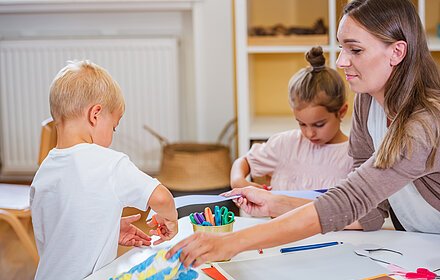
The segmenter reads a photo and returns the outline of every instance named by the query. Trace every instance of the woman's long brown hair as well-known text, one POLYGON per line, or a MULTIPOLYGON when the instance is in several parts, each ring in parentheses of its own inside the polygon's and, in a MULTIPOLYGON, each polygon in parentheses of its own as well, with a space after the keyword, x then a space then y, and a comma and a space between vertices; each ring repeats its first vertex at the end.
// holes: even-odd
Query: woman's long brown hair
POLYGON ((438 68, 428 48, 424 30, 414 5, 408 0, 353 0, 344 8, 343 15, 347 15, 358 23, 374 36, 386 44, 390 44, 399 41, 404 41, 408 44, 405 58, 393 69, 392 73, 385 86, 385 92, 384 109, 391 123, 376 156, 375 166, 379 168, 390 168, 407 151, 407 156, 411 155, 411 138, 426 137, 427 143, 433 148, 427 160, 427 168, 432 167, 440 140, 440 78, 438 68), (419 122, 427 135, 415 135, 407 125, 412 122, 419 122))

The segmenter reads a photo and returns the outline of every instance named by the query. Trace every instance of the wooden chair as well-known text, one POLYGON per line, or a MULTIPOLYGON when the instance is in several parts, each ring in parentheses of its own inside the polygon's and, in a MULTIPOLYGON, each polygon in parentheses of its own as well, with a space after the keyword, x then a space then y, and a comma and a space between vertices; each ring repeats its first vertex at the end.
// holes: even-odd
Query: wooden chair
POLYGON ((44 159, 45 159, 50 150, 56 146, 57 136, 56 130, 53 119, 52 118, 48 118, 41 123, 42 127, 40 145, 38 164, 40 165, 44 159))
MULTIPOLYGON (((10 224, 25 248, 30 254, 36 264, 38 264, 39 258, 37 250, 33 238, 29 234, 27 229, 24 225, 21 220, 27 220, 31 217, 31 213, 29 203, 29 187, 20 185, 0 184, 0 197, 8 197, 8 200, 0 200, 0 220, 3 220, 10 224), (21 205, 17 207, 16 201, 21 201, 21 205)), ((51 149, 56 146, 56 131, 53 120, 51 118, 42 122, 42 128, 38 164, 40 165, 51 149)))
MULTIPOLYGON (((29 208, 21 209, 22 210, 4 208, 0 206, 0 220, 3 220, 10 224, 12 228, 16 233, 19 239, 22 243, 24 247, 29 253, 36 265, 38 264, 39 258, 37 250, 33 238, 29 234, 27 229, 24 225, 20 219, 26 219, 26 220, 30 219, 31 213, 29 208)), ((1 189, 5 187, 0 184, 0 192, 1 194, 1 189)), ((11 186, 15 186, 15 188, 21 188, 17 185, 8 185, 11 186)))

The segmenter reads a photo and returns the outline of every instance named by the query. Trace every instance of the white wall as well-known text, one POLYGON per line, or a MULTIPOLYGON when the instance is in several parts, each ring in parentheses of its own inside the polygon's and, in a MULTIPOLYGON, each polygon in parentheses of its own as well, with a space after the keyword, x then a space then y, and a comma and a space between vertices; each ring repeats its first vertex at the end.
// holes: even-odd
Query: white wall
POLYGON ((98 35, 111 36, 115 35, 144 36, 161 34, 180 37, 181 47, 181 107, 181 140, 214 141, 227 121, 234 117, 233 51, 232 16, 232 0, 175 0, 171 1, 161 0, 105 1, 99 0, 67 1, 63 0, 41 1, 4 1, 0 0, 0 40, 6 38, 18 38, 40 36, 93 36, 98 35))
POLYGON ((199 53, 199 57, 196 57, 196 62, 199 67, 197 75, 200 78, 196 80, 197 94, 197 123, 198 139, 202 141, 211 141, 215 140, 226 122, 234 117, 234 106, 233 61, 232 0, 206 0, 197 4, 194 12, 195 22, 196 46, 195 50, 199 53))

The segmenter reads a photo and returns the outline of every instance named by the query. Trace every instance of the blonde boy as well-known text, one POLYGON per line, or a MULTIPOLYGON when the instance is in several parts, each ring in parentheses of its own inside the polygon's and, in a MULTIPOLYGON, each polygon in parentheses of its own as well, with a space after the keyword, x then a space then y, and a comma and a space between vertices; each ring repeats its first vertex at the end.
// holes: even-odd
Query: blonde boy
POLYGON ((57 131, 57 145, 48 155, 41 165, 32 183, 31 190, 31 201, 32 219, 40 260, 35 279, 82 279, 109 263, 116 257, 118 244, 139 246, 151 244, 151 238, 130 223, 140 217, 121 218, 123 208, 129 206, 144 210, 149 206, 157 213, 156 219, 161 226, 160 237, 154 244, 158 244, 175 236, 177 232, 177 214, 172 196, 168 190, 155 179, 140 171, 125 154, 109 149, 114 132, 124 112, 124 100, 119 86, 104 69, 88 61, 71 62, 58 73, 50 88, 50 107, 57 131))

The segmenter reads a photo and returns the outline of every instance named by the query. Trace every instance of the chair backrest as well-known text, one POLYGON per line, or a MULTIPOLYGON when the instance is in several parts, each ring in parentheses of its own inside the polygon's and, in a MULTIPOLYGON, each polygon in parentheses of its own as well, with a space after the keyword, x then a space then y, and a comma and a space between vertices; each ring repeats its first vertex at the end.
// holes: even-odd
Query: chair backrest
POLYGON ((50 150, 56 146, 57 138, 57 134, 53 119, 51 118, 50 118, 43 121, 42 124, 41 139, 40 144, 40 148, 38 162, 39 166, 46 157, 50 150))

